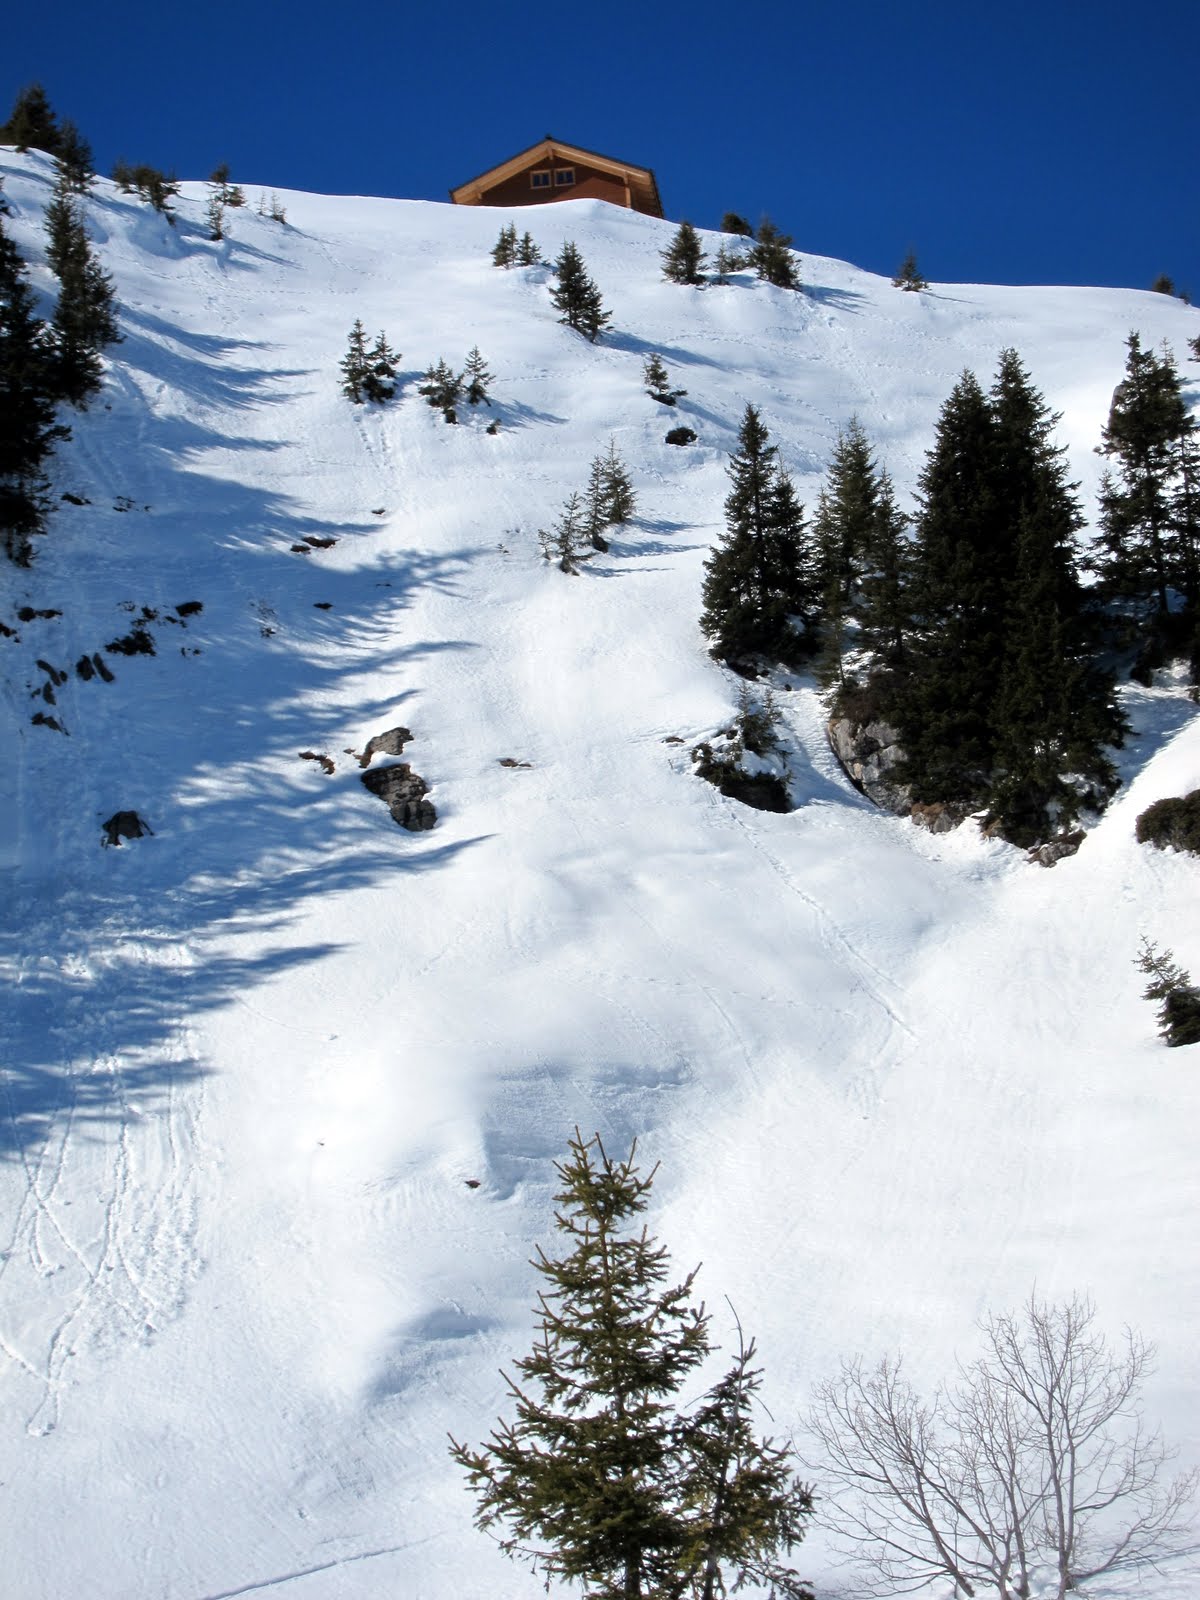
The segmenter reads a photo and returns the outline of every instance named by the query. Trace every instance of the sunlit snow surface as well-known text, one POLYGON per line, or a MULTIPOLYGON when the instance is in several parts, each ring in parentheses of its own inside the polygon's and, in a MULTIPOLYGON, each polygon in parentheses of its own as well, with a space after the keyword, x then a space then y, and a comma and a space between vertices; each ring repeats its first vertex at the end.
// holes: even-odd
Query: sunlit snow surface
MULTIPOLYGON (((1133 819, 1151 800, 1200 786, 1200 722, 1178 683, 1130 690, 1124 790, 1077 856, 1046 872, 969 828, 938 838, 872 810, 829 757, 811 682, 781 692, 799 809, 787 817, 747 811, 691 776, 687 750, 730 716, 737 686, 707 655, 697 627, 702 560, 721 527, 726 464, 746 401, 755 403, 810 505, 838 430, 857 413, 908 505, 939 407, 964 366, 990 384, 1001 347, 1016 346, 1053 408, 1090 516, 1102 461, 1093 454, 1131 329, 1185 357, 1200 314, 1149 292, 938 285, 917 296, 837 261, 802 255, 800 296, 752 281, 695 291, 660 280, 671 225, 584 201, 521 213, 547 258, 574 239, 614 318, 595 348, 556 323, 545 269, 499 272, 489 260, 503 212, 286 193, 287 227, 240 209, 223 245, 206 241, 203 184, 185 184, 176 228, 102 180, 87 201, 88 226, 120 295, 122 331, 103 391, 53 463, 56 509, 33 571, 0 570, 4 701, 0 1335, 5 1600, 206 1600, 266 1592, 310 1600, 534 1600, 542 1585, 477 1532, 445 1435, 482 1439, 505 1404, 500 1370, 530 1346, 536 1242, 551 1243, 553 1167, 574 1125, 661 1164, 651 1225, 698 1280, 725 1340, 735 1311, 759 1341, 775 1435, 798 1431, 812 1385, 846 1354, 900 1350, 921 1383, 972 1353, 976 1318, 1028 1295, 1091 1292, 1110 1331, 1129 1321, 1160 1348, 1146 1400, 1190 1464, 1200 1459, 1197 1050, 1164 1050, 1132 960, 1146 934, 1200 973, 1197 861, 1137 847, 1133 819), (633 473, 640 517, 574 580, 542 563, 535 540, 612 435, 633 473), (353 749, 400 723, 440 816, 432 833, 405 834, 361 784, 353 749), (402 398, 380 411, 340 397, 337 365, 355 317, 402 351, 402 398), (497 376, 494 411, 448 428, 414 391, 439 356, 459 367, 476 343, 497 376), (81 681, 73 664, 127 632, 147 606, 156 656, 106 656, 116 682, 81 681), (673 414, 644 396, 641 363, 656 350, 687 397, 673 414), (154 836, 102 850, 100 822, 122 808, 145 816, 154 836), (71 675, 47 705, 39 659, 71 675), (690 450, 662 443, 676 421, 700 435, 690 450), (23 604, 63 616, 16 623, 23 604)), ((51 163, 3 153, 8 226, 49 296, 40 229, 51 163)), ((799 1561, 827 1595, 847 1581, 816 1530, 799 1561)), ((1102 1591, 1184 1599, 1196 1581, 1177 1569, 1102 1591)))

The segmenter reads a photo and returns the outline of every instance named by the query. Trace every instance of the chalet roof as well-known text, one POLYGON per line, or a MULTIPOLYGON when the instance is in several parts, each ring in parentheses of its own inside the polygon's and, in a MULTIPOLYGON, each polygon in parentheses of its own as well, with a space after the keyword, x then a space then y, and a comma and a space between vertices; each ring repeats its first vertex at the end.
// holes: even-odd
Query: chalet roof
POLYGON ((654 172, 647 167, 626 162, 548 137, 450 191, 450 199, 457 204, 469 204, 477 202, 482 192, 516 175, 538 161, 555 159, 582 163, 624 179, 640 196, 649 211, 661 217, 664 213, 654 172))

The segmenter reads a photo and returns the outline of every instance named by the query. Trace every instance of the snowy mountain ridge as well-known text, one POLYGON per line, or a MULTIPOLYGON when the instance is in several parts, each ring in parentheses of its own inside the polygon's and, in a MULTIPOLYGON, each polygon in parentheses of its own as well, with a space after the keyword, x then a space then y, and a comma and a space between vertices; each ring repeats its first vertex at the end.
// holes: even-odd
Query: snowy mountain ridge
MULTIPOLYGON (((614 319, 596 346, 557 324, 545 267, 498 271, 488 255, 506 213, 415 202, 282 194, 288 225, 237 209, 225 242, 206 239, 203 184, 184 184, 176 226, 100 179, 85 203, 89 233, 117 288, 122 332, 101 394, 54 456, 56 508, 31 570, 4 572, 4 943, 0 1461, 8 1506, 5 1590, 19 1600, 204 1600, 277 1589, 300 1596, 531 1597, 541 1585, 478 1533, 445 1437, 483 1438, 505 1405, 499 1371, 529 1347, 535 1243, 550 1241, 553 1165, 574 1125, 661 1163, 651 1226, 715 1308, 728 1297, 759 1342, 776 1432, 799 1430, 813 1383, 847 1354, 902 1350, 913 1378, 931 1384, 974 1350, 976 1319, 1040 1293, 1092 1292, 1108 1329, 1133 1323, 1160 1351, 1146 1403, 1190 1466, 1200 1460, 1195 1061, 1160 1046, 1132 959, 1146 935, 1198 970, 1195 861, 1134 843, 1137 812, 1200 784, 1200 720, 1179 683, 1123 691, 1136 733, 1120 756, 1124 787, 1078 854, 1047 873, 968 827, 938 838, 873 810, 849 785, 825 743, 822 701, 802 676, 781 692, 799 809, 785 817, 745 810, 691 775, 689 748, 731 717, 737 682, 707 656, 697 623, 702 562, 722 523, 726 463, 745 404, 755 403, 810 509, 839 428, 857 414, 908 507, 940 404, 965 366, 989 382, 1001 348, 1015 346, 1052 407, 1089 515, 1102 466, 1094 452, 1132 328, 1184 358, 1200 314, 1162 295, 1132 291, 942 285, 911 295, 847 264, 800 253, 800 295, 753 281, 691 290, 660 278, 671 224, 579 200, 521 212, 547 260, 573 238, 614 319), (535 539, 612 437, 634 476, 639 516, 574 580, 543 563, 535 539), (368 739, 401 724, 439 817, 430 833, 404 833, 359 780, 368 739), (398 400, 360 409, 339 394, 337 365, 356 317, 402 352, 398 400), (439 356, 458 367, 476 344, 495 373, 494 409, 449 428, 415 391, 439 356), (687 396, 673 413, 645 397, 641 364, 656 351, 687 396), (101 822, 123 808, 144 816, 154 834, 103 850, 101 822), (107 649, 134 631, 152 639, 153 655, 107 649), (699 434, 684 450, 662 442, 677 420, 699 434), (76 670, 98 653, 114 681, 76 670)), ((41 232, 53 163, 2 152, 8 228, 48 296, 41 232)), ((822 1594, 844 1583, 818 1528, 798 1554, 822 1594)), ((1164 1570, 1130 1591, 1180 1600, 1189 1575, 1164 1570)))

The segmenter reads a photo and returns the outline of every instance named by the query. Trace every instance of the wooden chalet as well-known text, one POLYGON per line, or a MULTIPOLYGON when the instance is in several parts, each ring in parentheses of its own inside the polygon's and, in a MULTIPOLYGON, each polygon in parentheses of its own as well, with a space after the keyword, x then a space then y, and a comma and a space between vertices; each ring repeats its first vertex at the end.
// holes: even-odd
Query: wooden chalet
POLYGON ((664 213, 653 171, 546 137, 539 143, 450 191, 450 197, 454 204, 509 208, 575 198, 599 199, 661 219, 664 213))

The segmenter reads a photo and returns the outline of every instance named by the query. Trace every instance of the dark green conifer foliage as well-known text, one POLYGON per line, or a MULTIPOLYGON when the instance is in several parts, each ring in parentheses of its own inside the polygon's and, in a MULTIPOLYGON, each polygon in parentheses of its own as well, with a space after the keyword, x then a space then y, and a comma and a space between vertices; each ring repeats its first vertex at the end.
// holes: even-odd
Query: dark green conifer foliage
POLYGON ((463 373, 464 397, 469 405, 473 406, 483 403, 490 407, 491 403, 487 386, 494 382, 494 374, 489 371, 478 347, 473 347, 467 359, 463 373))
POLYGON ((850 587, 848 577, 843 581, 842 538, 828 488, 823 487, 819 492, 812 532, 820 583, 820 649, 815 671, 821 687, 845 684, 844 648, 850 587))
POLYGON ((909 251, 892 281, 892 285, 907 291, 918 292, 928 287, 927 281, 919 272, 915 252, 909 251))
POLYGON ((636 496, 628 470, 617 450, 614 438, 610 438, 609 450, 601 460, 601 475, 603 495, 602 507, 606 524, 627 524, 633 517, 636 510, 636 496))
POLYGON ((423 394, 432 408, 441 410, 445 421, 453 424, 457 423, 456 405, 463 393, 463 376, 453 370, 443 358, 439 358, 438 362, 427 369, 424 382, 418 386, 418 393, 423 394))
POLYGON ((653 353, 645 359, 643 370, 643 379, 649 396, 663 405, 674 406, 679 399, 686 396, 687 391, 682 389, 671 389, 668 371, 658 353, 653 353))
POLYGON ((45 531, 48 504, 45 465, 56 441, 69 436, 69 430, 55 422, 53 345, 44 323, 35 315, 35 298, 15 245, 0 226, 0 538, 9 559, 20 565, 30 564, 33 537, 45 531))
POLYGON ((102 379, 101 351, 120 340, 113 283, 96 258, 86 235, 81 209, 64 168, 60 166, 58 183, 46 212, 47 260, 61 282, 52 326, 55 355, 53 365, 53 396, 84 409, 89 398, 101 388, 102 379))
POLYGON ((365 329, 360 319, 356 319, 349 336, 347 351, 339 364, 343 376, 342 393, 355 404, 362 404, 367 397, 365 387, 370 368, 370 363, 367 349, 365 329))
POLYGON ((60 126, 57 157, 59 171, 71 191, 82 195, 88 191, 95 176, 92 148, 74 122, 64 119, 60 126))
POLYGON ((803 514, 790 479, 778 467, 776 450, 756 408, 748 404, 739 433, 738 448, 728 466, 732 487, 725 503, 726 533, 704 564, 702 628, 715 656, 728 660, 755 654, 789 662, 809 652, 814 641, 794 626, 810 623, 818 597, 808 564, 803 514))
POLYGON ((583 527, 586 538, 592 548, 602 553, 608 552, 610 545, 603 532, 609 524, 607 509, 608 498, 605 481, 605 461, 601 455, 592 460, 584 498, 583 517, 583 527))
POLYGON ((836 588, 842 602, 848 603, 854 593, 875 533, 879 511, 877 474, 868 439, 857 417, 851 417, 846 429, 838 435, 828 470, 826 492, 828 529, 822 556, 824 587, 828 590, 836 588))
POLYGON ((1200 333, 1189 341, 1190 360, 1196 361, 1200 361, 1200 333))
POLYGON ((553 1259, 540 1249, 533 1264, 542 1276, 537 1343, 508 1382, 516 1420, 500 1423, 480 1450, 451 1441, 453 1458, 464 1468, 477 1502, 476 1523, 486 1529, 502 1527, 501 1550, 529 1561, 547 1579, 579 1584, 588 1600, 712 1600, 747 1582, 762 1582, 782 1600, 808 1600, 808 1591, 780 1558, 801 1541, 812 1496, 794 1477, 790 1454, 754 1437, 748 1412, 760 1378, 745 1347, 725 1378, 704 1396, 692 1415, 677 1409, 676 1397, 711 1350, 706 1314, 690 1302, 694 1274, 671 1286, 668 1256, 639 1222, 654 1176, 638 1173, 635 1147, 623 1163, 609 1158, 598 1136, 585 1142, 577 1130, 559 1172, 556 1223, 569 1253, 553 1259))
POLYGON ((728 210, 722 217, 720 228, 722 232, 751 239, 754 237, 754 230, 746 219, 740 215, 728 210))
POLYGON ((399 359, 399 353, 392 351, 382 330, 366 356, 366 370, 361 382, 362 394, 365 400, 377 403, 384 403, 394 397, 399 359))
POLYGON ((1175 963, 1172 950, 1160 951, 1150 940, 1143 938, 1141 952, 1135 964, 1152 980, 1143 992, 1145 998, 1159 1002, 1159 1032, 1169 1047, 1200 1043, 1200 988, 1193 984, 1189 974, 1175 963))
POLYGON ((516 257, 516 266, 527 267, 540 264, 542 260, 540 249, 526 229, 517 244, 516 257))
POLYGON ((604 311, 599 290, 587 273, 582 257, 574 243, 567 240, 554 264, 557 281, 551 292, 552 305, 560 312, 559 321, 579 332, 591 342, 595 342, 611 319, 611 313, 604 311))
POLYGON ((517 235, 514 223, 509 223, 501 228, 496 244, 493 248, 491 258, 494 265, 507 270, 516 264, 517 250, 517 235))
POLYGON ((910 625, 909 603, 910 551, 905 531, 909 520, 896 503, 894 486, 887 471, 879 473, 876 490, 876 517, 865 556, 856 606, 860 643, 872 656, 876 664, 886 669, 895 669, 903 663, 905 656, 905 641, 910 625))
POLYGON ((691 223, 685 220, 681 222, 667 250, 661 253, 664 278, 676 284, 697 285, 704 283, 703 268, 705 257, 699 236, 691 223))
POLYGON ((1125 376, 1115 390, 1100 449, 1115 462, 1116 470, 1105 477, 1100 496, 1101 531, 1095 565, 1109 594, 1126 599, 1151 600, 1163 617, 1170 611, 1170 588, 1193 589, 1196 554, 1194 523, 1185 509, 1185 528, 1180 529, 1179 473, 1187 457, 1187 441, 1194 438, 1196 426, 1184 400, 1181 382, 1171 354, 1143 350, 1137 333, 1129 335, 1125 376))
POLYGON ((59 154, 61 133, 43 87, 40 83, 33 83, 19 91, 9 118, 0 128, 0 144, 14 145, 21 151, 36 149, 55 155, 59 154))
POLYGON ((768 217, 764 216, 754 237, 755 243, 750 252, 750 260, 759 278, 778 287, 799 291, 801 286, 791 249, 792 237, 782 233, 768 217))
POLYGON ((1168 274, 1160 274, 1151 285, 1151 291, 1170 296, 1175 296, 1176 288, 1173 280, 1168 274))
POLYGON ((573 492, 565 503, 562 512, 550 530, 538 529, 538 537, 544 559, 557 563, 562 572, 569 575, 578 575, 578 562, 586 557, 581 554, 585 541, 600 549, 606 549, 607 545, 602 541, 598 542, 588 536, 588 516, 581 505, 578 493, 573 492))

